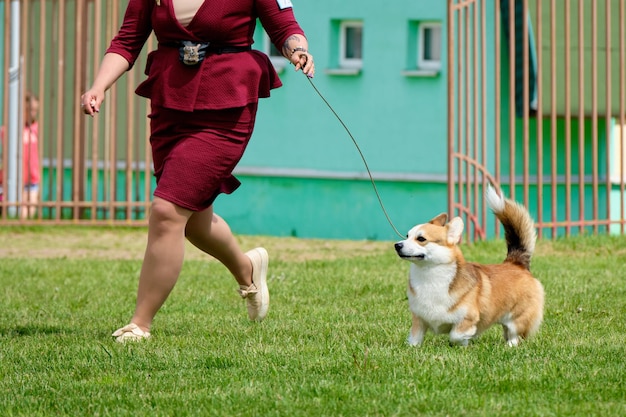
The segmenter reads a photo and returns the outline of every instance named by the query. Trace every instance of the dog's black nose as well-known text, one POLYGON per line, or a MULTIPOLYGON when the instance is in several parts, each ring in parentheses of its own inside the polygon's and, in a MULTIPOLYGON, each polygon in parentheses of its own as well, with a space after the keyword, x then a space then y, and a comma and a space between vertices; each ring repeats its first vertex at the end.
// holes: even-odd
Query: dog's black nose
POLYGON ((398 251, 402 249, 403 247, 403 242, 398 242, 394 244, 396 251, 398 251))

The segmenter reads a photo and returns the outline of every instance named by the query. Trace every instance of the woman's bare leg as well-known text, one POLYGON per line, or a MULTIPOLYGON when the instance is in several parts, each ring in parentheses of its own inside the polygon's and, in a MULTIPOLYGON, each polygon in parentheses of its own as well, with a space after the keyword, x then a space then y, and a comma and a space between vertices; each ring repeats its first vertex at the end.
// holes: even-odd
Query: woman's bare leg
POLYGON ((252 267, 250 258, 245 255, 232 233, 230 228, 226 222, 219 216, 213 212, 212 206, 201 212, 194 212, 188 220, 185 232, 187 239, 195 246, 204 252, 214 257, 227 267, 241 287, 252 285, 252 267))
POLYGON ((169 295, 178 279, 182 267, 184 256, 185 234, 185 226, 193 212, 158 197, 155 197, 153 202, 149 220, 148 241, 140 274, 135 313, 131 321, 145 331, 149 331, 154 317, 169 295))
POLYGON ((239 293, 242 298, 246 299, 248 312, 248 316, 251 320, 260 321, 264 319, 267 314, 269 306, 269 292, 266 281, 269 259, 267 252, 264 248, 255 248, 243 254, 227 223, 220 217, 213 213, 213 208, 209 207, 206 211, 194 213, 188 221, 185 233, 189 241, 201 250, 222 262, 231 272, 239 284, 239 293))

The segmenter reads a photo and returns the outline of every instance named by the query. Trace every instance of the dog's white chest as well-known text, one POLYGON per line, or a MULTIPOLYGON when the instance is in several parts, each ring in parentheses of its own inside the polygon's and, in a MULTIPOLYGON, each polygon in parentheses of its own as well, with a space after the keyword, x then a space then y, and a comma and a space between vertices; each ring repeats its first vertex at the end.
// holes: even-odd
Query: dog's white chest
POLYGON ((455 273, 454 268, 417 268, 412 265, 410 270, 408 296, 409 306, 410 310, 417 316, 427 323, 429 328, 436 333, 445 333, 449 332, 451 323, 456 323, 463 315, 459 310, 449 311, 454 306, 455 300, 449 295, 449 288, 455 273))

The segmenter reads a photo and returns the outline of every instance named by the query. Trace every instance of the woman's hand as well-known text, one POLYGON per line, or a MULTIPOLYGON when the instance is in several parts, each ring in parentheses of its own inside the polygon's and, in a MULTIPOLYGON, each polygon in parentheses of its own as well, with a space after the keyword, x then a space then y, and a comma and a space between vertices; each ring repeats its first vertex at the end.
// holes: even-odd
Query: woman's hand
POLYGON ((295 67, 296 71, 302 70, 304 74, 311 78, 313 78, 315 72, 315 68, 313 56, 308 53, 308 40, 303 36, 298 34, 290 35, 282 46, 282 53, 295 67))
POLYGON ((310 78, 314 78, 315 69, 314 60, 312 55, 304 48, 300 47, 295 47, 289 59, 290 59, 291 63, 295 65, 295 71, 302 70, 304 74, 310 78))
POLYGON ((80 106, 84 114, 92 116, 99 112, 100 106, 104 99, 104 92, 91 89, 81 95, 80 106))

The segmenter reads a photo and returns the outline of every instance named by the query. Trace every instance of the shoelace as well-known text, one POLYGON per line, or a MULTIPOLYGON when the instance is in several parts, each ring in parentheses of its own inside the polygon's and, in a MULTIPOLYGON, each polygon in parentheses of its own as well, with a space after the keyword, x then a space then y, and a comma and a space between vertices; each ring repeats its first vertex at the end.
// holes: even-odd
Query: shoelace
POLYGON ((240 288, 238 291, 242 298, 248 298, 246 297, 250 294, 254 294, 258 293, 258 290, 254 284, 251 284, 250 286, 245 289, 240 288))

